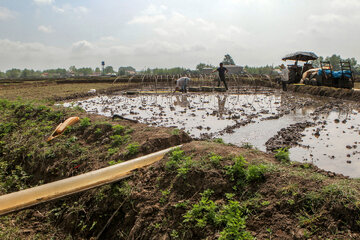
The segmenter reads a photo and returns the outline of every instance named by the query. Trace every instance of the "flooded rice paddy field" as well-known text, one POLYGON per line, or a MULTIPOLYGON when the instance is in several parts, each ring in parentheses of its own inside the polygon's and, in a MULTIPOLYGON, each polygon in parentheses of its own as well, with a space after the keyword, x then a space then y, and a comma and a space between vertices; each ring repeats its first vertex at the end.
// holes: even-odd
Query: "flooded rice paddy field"
POLYGON ((227 143, 231 143, 239 146, 248 143, 263 151, 269 151, 290 145, 290 156, 292 161, 308 162, 313 163, 323 169, 353 177, 360 177, 360 122, 359 105, 355 103, 328 98, 319 98, 289 93, 260 91, 261 93, 244 94, 218 93, 157 94, 127 95, 99 96, 89 99, 65 104, 65 106, 78 106, 90 113, 103 115, 111 117, 115 114, 153 126, 177 127, 186 131, 194 138, 221 138, 227 143))

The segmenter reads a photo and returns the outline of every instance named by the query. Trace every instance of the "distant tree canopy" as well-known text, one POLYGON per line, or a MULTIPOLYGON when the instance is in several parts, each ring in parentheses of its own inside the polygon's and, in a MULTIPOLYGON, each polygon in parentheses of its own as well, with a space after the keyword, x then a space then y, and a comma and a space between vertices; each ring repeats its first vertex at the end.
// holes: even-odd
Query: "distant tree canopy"
POLYGON ((12 68, 14 69, 7 70, 6 73, 6 77, 9 78, 19 78, 21 75, 21 71, 22 70, 18 69, 12 68))
POLYGON ((25 69, 21 71, 20 79, 21 78, 29 78, 40 77, 41 75, 41 71, 35 71, 31 69, 31 70, 25 68, 25 69))
POLYGON ((136 69, 130 66, 126 66, 128 67, 119 67, 118 71, 118 75, 121 76, 125 75, 130 71, 134 71, 135 73, 136 69))
POLYGON ((340 63, 340 61, 349 61, 352 68, 355 72, 359 72, 360 68, 360 65, 357 64, 357 60, 354 58, 352 58, 342 59, 340 55, 333 54, 332 56, 324 58, 325 57, 320 56, 317 60, 313 61, 313 66, 316 67, 320 67, 320 62, 323 61, 329 61, 335 71, 341 70, 340 63))
POLYGON ((255 67, 253 67, 245 66, 244 69, 247 73, 252 74, 264 74, 271 75, 274 73, 274 69, 273 66, 269 65, 265 65, 267 66, 255 67))
POLYGON ((225 65, 235 65, 235 63, 231 56, 228 54, 227 53, 224 57, 223 61, 221 62, 225 65))
POLYGON ((85 67, 77 69, 76 73, 80 75, 82 75, 86 76, 90 75, 94 73, 93 69, 89 67, 85 67))
MULTIPOLYGON (((74 66, 70 66, 68 70, 64 68, 50 69, 43 70, 43 71, 24 68, 23 70, 14 68, 3 72, 0 71, 0 78, 7 78, 11 79, 20 78, 27 78, 54 77, 65 77, 74 75, 77 76, 89 76, 94 74, 95 72, 99 74, 101 71, 99 67, 96 67, 95 70, 90 67, 85 67, 77 68, 74 66)), ((112 66, 107 66, 105 69, 105 74, 116 74, 112 66)), ((135 71, 134 68, 129 66, 124 68, 128 70, 135 71)))
POLYGON ((210 64, 200 63, 196 66, 197 71, 198 70, 201 71, 205 68, 214 68, 216 67, 210 64))
POLYGON ((116 71, 114 71, 112 66, 106 66, 104 70, 104 73, 107 74, 111 74, 115 72, 116 71))
POLYGON ((177 67, 173 68, 157 68, 151 69, 149 68, 143 71, 140 71, 140 73, 146 74, 163 75, 168 75, 185 74, 191 72, 191 70, 189 69, 184 68, 180 67, 177 67))
MULTIPOLYGON (((67 74, 67 70, 63 68, 58 68, 56 69, 52 69, 44 70, 43 73, 48 73, 50 75, 56 75, 65 76, 67 74)), ((76 69, 74 65, 75 71, 76 69)))

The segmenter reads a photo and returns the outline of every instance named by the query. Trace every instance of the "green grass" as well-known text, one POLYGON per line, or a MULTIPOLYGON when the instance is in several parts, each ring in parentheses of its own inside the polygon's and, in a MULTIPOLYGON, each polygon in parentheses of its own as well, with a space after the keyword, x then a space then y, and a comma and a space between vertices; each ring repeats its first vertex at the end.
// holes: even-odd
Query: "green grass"
POLYGON ((136 155, 139 151, 140 150, 140 146, 139 143, 135 142, 133 143, 131 143, 127 145, 126 150, 126 154, 124 155, 128 156, 132 156, 136 155))
POLYGON ((254 239, 250 233, 245 230, 246 226, 246 213, 248 212, 239 202, 232 199, 233 195, 228 195, 228 202, 224 204, 216 204, 213 200, 209 199, 214 192, 209 189, 201 193, 201 198, 199 202, 194 204, 191 209, 184 214, 184 223, 188 224, 188 227, 193 228, 204 228, 207 226, 214 228, 220 229, 220 234, 219 239, 224 240, 237 240, 235 239, 245 240, 254 239))
POLYGON ((283 163, 287 163, 290 162, 290 158, 288 148, 282 148, 274 151, 277 153, 275 154, 275 158, 279 161, 283 163))

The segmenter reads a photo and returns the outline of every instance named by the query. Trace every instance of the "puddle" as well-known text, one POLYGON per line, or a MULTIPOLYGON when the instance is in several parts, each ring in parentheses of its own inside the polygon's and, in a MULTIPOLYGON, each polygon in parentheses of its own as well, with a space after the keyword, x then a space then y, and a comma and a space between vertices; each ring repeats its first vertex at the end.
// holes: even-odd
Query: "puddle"
POLYGON ((341 101, 327 98, 323 99, 299 95, 289 95, 273 92, 260 94, 182 94, 137 95, 133 96, 120 95, 114 96, 100 96, 74 103, 66 103, 65 106, 77 105, 89 112, 111 117, 115 114, 153 126, 176 127, 184 130, 194 137, 220 137, 226 142, 240 146, 247 142, 262 151, 266 151, 265 143, 282 129, 287 128, 296 123, 311 122, 315 125, 297 133, 302 135, 302 140, 298 146, 290 148, 290 156, 293 161, 311 162, 323 169, 353 177, 360 177, 360 114, 354 107, 341 101))
POLYGON ((331 111, 330 114, 322 115, 318 121, 316 126, 305 129, 302 144, 305 146, 299 147, 290 148, 290 155, 299 161, 308 162, 313 163, 319 167, 333 172, 342 173, 353 178, 360 177, 360 123, 359 119, 360 115, 358 111, 354 110, 348 112, 331 111))
MULTIPOLYGON (((76 104, 84 109, 88 112, 109 116, 116 114, 154 126, 176 127, 186 131, 193 137, 201 137, 207 135, 213 135, 221 131, 224 131, 227 126, 232 126, 240 122, 249 121, 260 121, 260 118, 265 118, 273 116, 279 113, 277 108, 281 103, 281 95, 268 95, 264 94, 254 95, 197 94, 168 95, 116 96, 101 96, 78 102, 76 104)), ((65 104, 65 106, 70 106, 70 104, 65 104)))

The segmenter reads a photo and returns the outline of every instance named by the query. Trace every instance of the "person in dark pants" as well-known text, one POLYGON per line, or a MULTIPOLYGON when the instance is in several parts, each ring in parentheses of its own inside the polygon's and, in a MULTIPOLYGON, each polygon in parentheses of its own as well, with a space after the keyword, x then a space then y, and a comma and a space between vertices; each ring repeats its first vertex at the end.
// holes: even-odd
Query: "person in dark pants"
POLYGON ((287 84, 289 80, 289 71, 285 66, 283 63, 281 66, 280 64, 281 73, 281 77, 282 87, 283 91, 287 91, 287 84))
POLYGON ((218 88, 219 87, 220 87, 221 80, 223 82, 226 90, 228 90, 228 89, 225 78, 225 71, 227 74, 228 70, 228 69, 224 67, 223 68, 223 63, 220 63, 220 67, 213 71, 213 73, 217 71, 219 72, 218 88))

